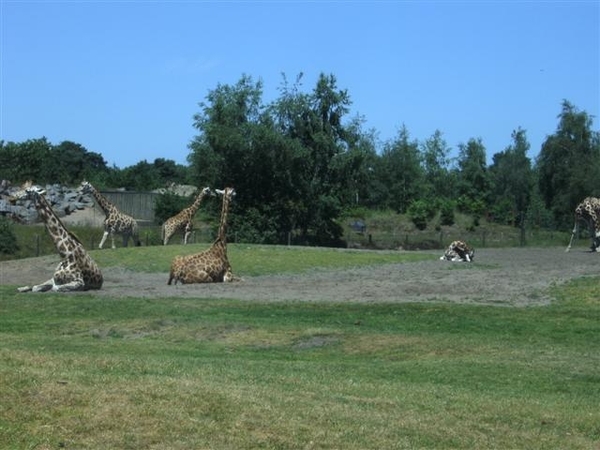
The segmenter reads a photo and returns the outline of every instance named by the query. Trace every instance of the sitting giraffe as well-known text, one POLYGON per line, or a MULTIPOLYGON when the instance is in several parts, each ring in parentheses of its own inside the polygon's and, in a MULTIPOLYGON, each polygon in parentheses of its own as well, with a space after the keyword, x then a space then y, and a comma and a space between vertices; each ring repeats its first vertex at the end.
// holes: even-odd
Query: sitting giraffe
POLYGON ((209 249, 199 253, 185 256, 176 256, 172 262, 169 275, 168 284, 177 284, 178 281, 183 284, 221 282, 226 282, 233 281, 231 266, 228 260, 226 243, 227 217, 230 202, 236 191, 232 188, 227 188, 223 190, 215 190, 216 193, 223 196, 222 208, 218 236, 209 249))
POLYGON ((600 247, 600 198, 591 197, 587 197, 575 208, 575 223, 567 249, 564 251, 568 252, 571 247, 573 239, 577 231, 579 222, 582 221, 586 222, 590 228, 591 236, 591 251, 596 252, 598 247, 600 247))
POLYGON ((178 231, 183 231, 183 245, 187 244, 187 240, 193 229, 193 219, 203 199, 208 195, 214 195, 209 187, 205 187, 200 191, 192 205, 184 209, 176 215, 166 220, 162 226, 162 235, 163 245, 167 245, 170 238, 178 231))
POLYGON ((56 268, 53 277, 42 284, 18 288, 18 292, 42 292, 51 290, 59 292, 74 291, 81 291, 101 288, 103 283, 103 277, 99 268, 85 250, 83 245, 76 236, 67 229, 55 213, 45 197, 43 189, 28 182, 24 185, 23 189, 14 194, 11 200, 15 201, 26 199, 33 201, 37 210, 45 225, 62 259, 56 268))
POLYGON ((451 243, 440 260, 447 260, 457 262, 457 261, 466 262, 472 262, 474 258, 474 251, 465 241, 456 240, 451 243))
POLYGON ((123 240, 123 246, 127 247, 130 236, 137 247, 141 245, 139 238, 138 225, 134 218, 118 210, 118 208, 109 201, 96 189, 88 181, 83 181, 80 188, 81 192, 86 195, 92 194, 106 215, 104 222, 104 233, 98 248, 102 248, 108 236, 110 235, 113 250, 115 247, 114 234, 122 234, 123 240))

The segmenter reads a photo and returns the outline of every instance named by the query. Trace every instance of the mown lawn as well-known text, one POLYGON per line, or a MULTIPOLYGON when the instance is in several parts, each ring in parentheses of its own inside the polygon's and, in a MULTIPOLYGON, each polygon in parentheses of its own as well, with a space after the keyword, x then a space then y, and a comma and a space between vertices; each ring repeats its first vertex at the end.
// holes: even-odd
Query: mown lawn
MULTIPOLYGON (((13 286, 0 286, 0 441, 6 449, 118 449, 264 448, 269 449, 373 449, 456 448, 591 449, 600 446, 600 277, 581 279, 553 289, 557 301, 545 307, 517 308, 446 304, 388 304, 260 303, 198 299, 110 299, 78 294, 16 294, 13 286)), ((256 269, 260 274, 275 270, 303 271, 297 254, 276 248, 271 267, 256 269)), ((326 251, 325 260, 349 260, 346 254, 326 251)), ((150 271, 146 258, 136 263, 134 256, 127 265, 150 271)), ((115 252, 100 252, 96 259, 114 258, 115 252)), ((243 248, 238 248, 237 261, 243 261, 243 248)))

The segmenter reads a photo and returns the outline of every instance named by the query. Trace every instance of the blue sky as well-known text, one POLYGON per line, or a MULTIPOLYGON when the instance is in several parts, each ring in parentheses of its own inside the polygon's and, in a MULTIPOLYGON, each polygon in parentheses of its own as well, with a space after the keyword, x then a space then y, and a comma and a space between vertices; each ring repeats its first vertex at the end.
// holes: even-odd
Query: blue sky
POLYGON ((55 145, 64 140, 76 141, 90 151, 101 153, 109 165, 125 166, 162 157, 186 164, 188 145, 196 134, 192 118, 209 91, 221 84, 235 84, 244 73, 264 83, 264 103, 277 99, 284 72, 290 81, 303 71, 303 92, 312 92, 319 73, 334 74, 340 89, 347 89, 352 101, 349 118, 359 115, 365 118, 365 129, 377 129, 381 142, 396 138, 401 125, 406 125, 412 139, 425 140, 438 128, 453 151, 471 138, 481 138, 487 150, 488 159, 511 144, 511 132, 518 127, 525 128, 531 147, 530 156, 535 158, 546 136, 555 132, 563 98, 594 117, 594 129, 599 130, 600 86, 600 1, 254 1, 22 1, 0 0, 1 65, 0 70, 0 140, 18 142, 45 136, 55 145))

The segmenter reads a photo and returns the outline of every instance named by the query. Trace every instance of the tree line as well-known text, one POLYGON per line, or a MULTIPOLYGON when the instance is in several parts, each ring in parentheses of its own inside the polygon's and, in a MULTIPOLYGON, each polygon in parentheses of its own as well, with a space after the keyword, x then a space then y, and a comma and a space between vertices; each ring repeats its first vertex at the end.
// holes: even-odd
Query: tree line
MULTIPOLYGON (((303 92, 301 74, 291 83, 284 74, 277 99, 264 103, 262 82, 244 74, 236 84, 220 84, 208 92, 192 120, 196 134, 189 143, 188 165, 180 165, 169 159, 145 160, 126 168, 108 167, 101 155, 87 150, 82 145, 67 141, 54 146, 44 138, 17 143, 0 141, 0 178, 18 182, 28 179, 41 183, 77 184, 85 178, 102 188, 121 187, 143 191, 163 187, 170 183, 183 183, 198 186, 234 186, 238 193, 230 218, 239 239, 247 242, 280 243, 291 231, 299 242, 321 245, 337 244, 343 234, 339 219, 345 215, 363 215, 374 209, 387 209, 410 216, 417 227, 422 228, 439 212, 442 224, 452 225, 455 210, 470 215, 476 228, 481 218, 503 224, 559 229, 572 227, 574 207, 586 196, 600 196, 600 132, 593 130, 593 118, 566 100, 562 102, 556 130, 545 139, 534 161, 527 154, 530 148, 525 128, 516 128, 504 150, 494 154, 487 165, 485 144, 476 136, 458 145, 457 157, 451 158, 450 148, 439 130, 423 141, 412 139, 407 128, 402 126, 394 138, 380 143, 376 129, 364 129, 364 118, 350 115, 351 99, 347 90, 338 88, 335 75, 321 74, 312 90, 303 92)), ((157 204, 157 216, 164 220, 187 204, 169 197, 157 204)))

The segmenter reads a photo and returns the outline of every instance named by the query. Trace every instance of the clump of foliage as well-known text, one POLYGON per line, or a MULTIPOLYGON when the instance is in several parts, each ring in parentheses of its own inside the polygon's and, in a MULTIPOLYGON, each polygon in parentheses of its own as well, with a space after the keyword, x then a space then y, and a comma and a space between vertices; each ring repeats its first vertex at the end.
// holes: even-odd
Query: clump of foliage
POLYGON ((11 255, 16 253, 19 249, 17 238, 12 228, 12 224, 4 217, 0 217, 0 253, 5 254, 11 255))
POLYGON ((444 200, 440 202, 440 219, 441 225, 449 226, 454 225, 455 221, 454 213, 455 205, 454 201, 448 200, 444 200))
POLYGON ((185 197, 169 192, 167 192, 158 196, 155 202, 154 209, 156 223, 163 224, 168 218, 169 218, 179 213, 183 209, 190 205, 194 200, 193 196, 191 197, 185 197))
POLYGON ((436 212, 436 209, 432 202, 429 202, 421 200, 417 200, 412 202, 408 208, 407 213, 410 218, 415 225, 419 230, 424 230, 427 226, 427 222, 432 219, 436 212))

